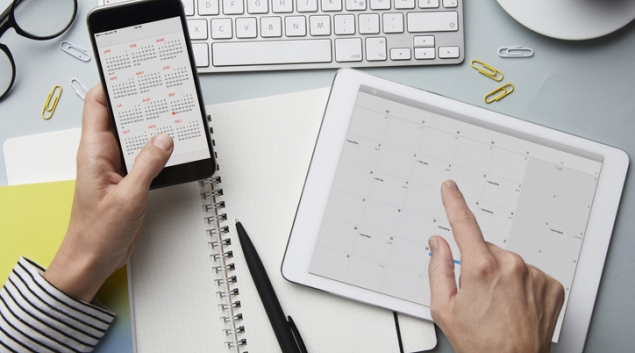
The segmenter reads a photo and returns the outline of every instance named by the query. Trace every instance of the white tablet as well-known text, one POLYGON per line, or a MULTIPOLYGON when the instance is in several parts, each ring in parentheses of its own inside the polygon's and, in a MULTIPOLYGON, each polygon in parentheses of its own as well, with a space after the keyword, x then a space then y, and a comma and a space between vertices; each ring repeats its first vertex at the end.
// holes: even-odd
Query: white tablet
POLYGON ((430 320, 428 265, 430 253, 426 243, 433 233, 442 236, 451 244, 458 277, 461 259, 441 202, 440 187, 446 178, 456 181, 478 221, 486 240, 518 254, 562 283, 566 290, 566 300, 557 325, 552 352, 582 352, 628 166, 628 157, 623 151, 604 145, 350 69, 338 71, 334 81, 282 266, 283 276, 288 280, 360 301, 430 320))

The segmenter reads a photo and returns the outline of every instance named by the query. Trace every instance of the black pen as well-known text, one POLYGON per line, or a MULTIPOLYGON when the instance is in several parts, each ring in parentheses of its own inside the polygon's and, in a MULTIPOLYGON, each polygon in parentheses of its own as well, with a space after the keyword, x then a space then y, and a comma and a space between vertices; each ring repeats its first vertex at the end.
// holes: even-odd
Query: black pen
POLYGON ((263 264, 256 250, 247 233, 241 223, 236 218, 236 227, 241 246, 250 272, 272 327, 283 353, 308 353, 298 330, 290 316, 286 317, 267 274, 263 264))

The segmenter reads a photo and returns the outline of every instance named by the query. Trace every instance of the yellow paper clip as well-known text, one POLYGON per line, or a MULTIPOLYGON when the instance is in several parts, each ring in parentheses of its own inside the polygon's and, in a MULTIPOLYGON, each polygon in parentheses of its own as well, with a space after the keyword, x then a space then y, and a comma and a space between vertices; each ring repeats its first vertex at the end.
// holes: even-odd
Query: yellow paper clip
POLYGON ((62 88, 60 85, 56 85, 53 89, 48 95, 42 112, 42 119, 48 120, 52 117, 61 96, 62 92, 62 88), (56 95, 56 91, 58 92, 56 95))
POLYGON ((489 65, 479 60, 472 60, 471 65, 474 69, 475 69, 480 73, 498 82, 502 81, 504 77, 504 75, 500 71, 489 65), (477 65, 474 64, 479 64, 477 65))
POLYGON ((485 103, 489 104, 493 102, 498 101, 508 95, 514 91, 514 87, 512 83, 507 83, 486 95, 484 99, 485 103))

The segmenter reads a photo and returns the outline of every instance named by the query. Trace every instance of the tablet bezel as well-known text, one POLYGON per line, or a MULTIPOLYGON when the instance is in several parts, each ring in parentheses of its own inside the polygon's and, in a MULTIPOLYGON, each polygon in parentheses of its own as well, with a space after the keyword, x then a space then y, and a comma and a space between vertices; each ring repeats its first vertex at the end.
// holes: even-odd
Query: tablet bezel
POLYGON ((559 341, 552 348, 552 352, 582 352, 592 313, 629 163, 628 157, 624 151, 605 145, 458 101, 432 93, 403 85, 351 69, 342 69, 336 74, 296 214, 281 269, 283 275, 287 280, 367 303, 428 320, 432 320, 429 307, 309 273, 310 265, 347 132, 360 88, 363 85, 442 109, 555 143, 598 155, 603 157, 603 163, 575 275, 559 341))

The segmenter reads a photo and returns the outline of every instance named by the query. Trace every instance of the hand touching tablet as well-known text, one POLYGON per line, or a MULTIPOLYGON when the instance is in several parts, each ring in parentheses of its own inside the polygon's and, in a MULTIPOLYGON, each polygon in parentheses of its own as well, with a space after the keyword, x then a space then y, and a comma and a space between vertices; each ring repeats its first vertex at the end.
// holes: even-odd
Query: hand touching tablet
POLYGON ((443 202, 457 244, 461 253, 461 272, 458 288, 455 279, 453 256, 448 243, 440 236, 431 236, 429 243, 432 253, 429 271, 431 294, 431 313, 434 320, 444 332, 457 353, 516 352, 549 352, 553 333, 564 298, 564 290, 561 284, 534 266, 526 264, 519 255, 502 249, 495 245, 485 242, 475 217, 466 204, 462 194, 453 181, 446 181, 441 188, 443 202))

